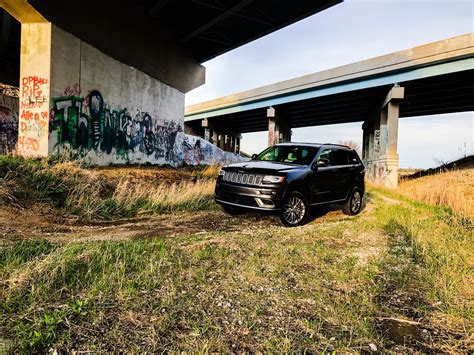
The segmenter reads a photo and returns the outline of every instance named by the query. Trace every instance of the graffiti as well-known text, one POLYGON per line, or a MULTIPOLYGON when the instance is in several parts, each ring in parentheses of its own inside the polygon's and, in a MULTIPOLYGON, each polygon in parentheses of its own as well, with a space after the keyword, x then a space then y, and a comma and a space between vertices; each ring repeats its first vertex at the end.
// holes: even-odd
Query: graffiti
MULTIPOLYGON (((49 123, 50 143, 56 151, 68 151, 75 157, 94 164, 121 163, 136 163, 169 164, 173 166, 235 162, 241 160, 238 155, 224 151, 201 138, 184 134, 182 125, 172 120, 161 119, 149 112, 136 109, 116 108, 110 106, 102 93, 97 90, 93 90, 83 97, 76 95, 69 95, 53 98, 49 115, 50 119, 49 123)), ((28 121, 31 125, 35 122, 34 117, 28 121)), ((34 142, 25 141, 24 144, 34 145, 34 142)))
POLYGON ((237 154, 224 151, 202 138, 183 134, 182 151, 183 149, 183 163, 190 165, 201 165, 228 164, 238 162, 244 159, 237 154))
POLYGON ((22 107, 27 107, 32 108, 37 107, 41 107, 43 103, 48 101, 47 95, 47 91, 48 79, 42 78, 35 76, 22 77, 21 88, 21 99, 22 107))
POLYGON ((19 88, 4 84, 0 83, 0 96, 6 96, 18 98, 19 96, 19 88))
POLYGON ((81 88, 79 83, 76 83, 76 84, 66 87, 63 93, 64 96, 79 96, 81 93, 81 88))
POLYGON ((375 130, 374 133, 374 150, 375 154, 379 154, 379 153, 381 149, 380 132, 380 130, 375 130))
POLYGON ((18 149, 21 154, 27 156, 47 155, 47 146, 48 128, 49 112, 48 108, 49 86, 49 80, 38 76, 26 76, 21 79, 20 94, 19 98, 20 102, 19 125, 20 129, 18 133, 18 149))
POLYGON ((0 94, 0 154, 7 154, 12 152, 15 148, 17 143, 18 137, 18 98, 10 96, 0 94))
POLYGON ((102 94, 96 90, 92 90, 86 97, 74 96, 66 96, 53 99, 50 124, 50 132, 57 132, 57 141, 56 146, 68 145, 80 155, 84 155, 91 151, 106 154, 114 154, 119 158, 128 160, 131 153, 140 153, 158 159, 162 158, 173 163, 179 159, 178 155, 175 151, 175 141, 178 133, 182 131, 182 126, 172 121, 160 121, 152 118, 150 114, 138 110, 133 114, 124 109, 113 109, 107 105, 102 94))

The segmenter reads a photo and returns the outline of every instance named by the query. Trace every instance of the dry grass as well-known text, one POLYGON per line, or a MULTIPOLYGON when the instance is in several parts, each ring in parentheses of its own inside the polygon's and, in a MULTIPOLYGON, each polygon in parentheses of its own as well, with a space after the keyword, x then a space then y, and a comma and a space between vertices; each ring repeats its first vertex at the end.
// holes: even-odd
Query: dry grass
MULTIPOLYGON (((174 181, 136 178, 136 174, 140 174, 140 168, 134 168, 134 174, 131 175, 127 167, 128 173, 120 178, 117 177, 112 181, 99 170, 83 169, 70 162, 58 164, 50 168, 54 175, 59 176, 68 181, 73 187, 69 193, 69 207, 78 209, 78 213, 91 218, 100 215, 105 217, 117 215, 129 216, 141 213, 164 212, 183 210, 196 210, 207 209, 212 203, 215 181, 206 177, 212 174, 217 168, 211 167, 203 169, 201 178, 187 179, 179 179, 174 181)), ((150 170, 146 168, 142 171, 150 170)), ((188 172, 188 177, 192 176, 188 172)))
POLYGON ((454 212, 470 219, 474 219, 474 169, 470 169, 450 171, 423 177, 417 179, 401 181, 398 190, 403 195, 429 204, 443 206, 451 208, 454 212))
POLYGON ((52 163, 11 157, 0 158, 0 200, 10 204, 16 203, 26 206, 36 202, 45 202, 63 208, 64 212, 88 219, 97 218, 130 217, 140 213, 162 213, 171 211, 186 210, 193 211, 214 208, 213 197, 215 179, 220 167, 205 167, 178 169, 152 167, 117 167, 113 172, 109 169, 90 169, 81 167, 78 163, 69 161, 52 163))
POLYGON ((214 180, 205 180, 194 182, 175 183, 170 185, 160 185, 151 189, 147 184, 141 182, 137 183, 126 179, 119 182, 114 192, 113 197, 118 203, 125 205, 132 205, 138 201, 146 201, 146 205, 143 209, 150 210, 164 210, 168 211, 182 209, 186 209, 186 206, 193 210, 192 205, 197 205, 206 204, 213 196, 215 184, 214 180))

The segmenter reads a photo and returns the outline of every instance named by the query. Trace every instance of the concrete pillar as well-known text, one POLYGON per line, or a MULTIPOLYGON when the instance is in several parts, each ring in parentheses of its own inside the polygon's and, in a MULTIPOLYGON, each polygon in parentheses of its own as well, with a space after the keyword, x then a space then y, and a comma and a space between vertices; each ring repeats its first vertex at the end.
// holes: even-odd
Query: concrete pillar
POLYGON ((362 159, 365 163, 367 161, 369 152, 368 150, 369 148, 369 134, 370 136, 369 128, 369 124, 368 120, 365 120, 362 126, 363 133, 362 148, 362 159))
POLYGON ((234 136, 230 136, 230 152, 235 153, 235 142, 236 138, 234 136))
POLYGON ((224 133, 220 133, 219 136, 218 143, 218 147, 223 150, 225 150, 225 135, 224 133))
POLYGON ((51 60, 52 36, 52 25, 25 0, 1 0, 0 5, 21 23, 20 77, 19 106, 19 129, 17 150, 19 154, 28 157, 44 157, 48 155, 48 135, 50 108, 51 60))
POLYGON ((225 150, 229 152, 231 151, 231 146, 232 136, 228 135, 226 135, 226 137, 225 150))
POLYGON ((389 188, 397 188, 398 184, 398 155, 397 148, 398 134, 399 106, 400 100, 404 98, 404 87, 394 86, 387 95, 378 111, 374 116, 374 118, 364 123, 364 151, 363 155, 367 168, 367 178, 372 181, 389 188))
POLYGON ((204 133, 204 139, 208 141, 211 141, 211 130, 209 128, 205 128, 204 133))
POLYGON ((271 146, 280 143, 287 142, 291 142, 291 130, 287 121, 274 107, 269 107, 267 110, 267 115, 269 124, 268 129, 268 145, 271 146))
POLYGON ((211 143, 215 145, 218 145, 218 134, 216 130, 212 130, 212 132, 211 143))

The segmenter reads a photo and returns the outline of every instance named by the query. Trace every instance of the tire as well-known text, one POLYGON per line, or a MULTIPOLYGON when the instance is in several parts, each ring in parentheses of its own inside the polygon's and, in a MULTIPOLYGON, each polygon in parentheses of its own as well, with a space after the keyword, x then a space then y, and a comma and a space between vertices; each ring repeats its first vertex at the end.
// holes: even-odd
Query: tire
POLYGON ((225 205, 221 207, 223 208, 223 209, 227 214, 235 216, 244 214, 246 212, 245 209, 234 206, 225 205))
POLYGON ((349 197, 345 203, 344 204, 342 208, 343 213, 347 215, 355 215, 359 214, 362 209, 363 204, 363 193, 360 189, 356 187, 352 191, 349 197))
POLYGON ((298 192, 292 192, 284 201, 281 210, 280 215, 280 219, 283 224, 288 227, 294 227, 302 225, 307 222, 310 210, 310 207, 308 202, 304 195, 298 192))

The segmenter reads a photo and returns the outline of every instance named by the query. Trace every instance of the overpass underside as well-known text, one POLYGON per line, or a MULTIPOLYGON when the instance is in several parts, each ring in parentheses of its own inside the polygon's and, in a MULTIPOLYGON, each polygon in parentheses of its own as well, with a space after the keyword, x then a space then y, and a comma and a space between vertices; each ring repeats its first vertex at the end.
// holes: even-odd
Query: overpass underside
POLYGON ((0 0, 0 155, 4 146, 24 157, 44 157, 56 154, 64 154, 95 165, 120 164, 169 164, 175 166, 186 164, 210 164, 241 160, 239 156, 222 151, 203 139, 184 134, 184 94, 205 83, 205 69, 201 63, 337 4, 343 0, 297 0, 292 2, 185 0, 136 0, 130 1, 96 0, 82 0, 73 3, 62 0, 0 0), (15 97, 5 95, 2 83, 18 87, 18 93, 15 97))
POLYGON ((472 34, 408 50, 396 53, 392 57, 387 56, 303 77, 227 97, 188 108, 185 121, 188 131, 203 136, 216 136, 218 145, 227 134, 236 137, 243 133, 268 131, 268 145, 291 141, 291 129, 343 123, 363 122, 363 158, 368 169, 368 179, 389 187, 396 187, 398 183, 398 156, 397 147, 399 118, 470 111, 474 111, 474 62, 472 34), (333 80, 332 74, 336 80, 328 85, 318 84, 318 80, 323 83, 333 80), (351 66, 359 70, 355 78, 351 66), (306 85, 307 90, 297 90, 306 85), (236 105, 229 105, 232 99, 236 105), (235 96, 243 98, 235 100, 235 96))
MULTIPOLYGON (((285 120, 291 128, 298 128, 334 124, 358 122, 364 122, 382 102, 394 84, 358 90, 347 93, 343 93, 272 106, 285 120)), ((400 118, 422 116, 455 112, 470 111, 474 110, 474 84, 472 78, 474 74, 473 70, 433 77, 429 78, 397 83, 405 88, 404 99, 400 101, 400 118)), ((222 123, 228 130, 240 133, 248 133, 264 131, 268 130, 269 120, 267 116, 268 106, 257 109, 229 114, 224 116, 212 117, 207 119, 210 124, 218 125, 222 123)), ((187 121, 187 124, 203 134, 205 128, 200 126, 201 120, 187 121)))

